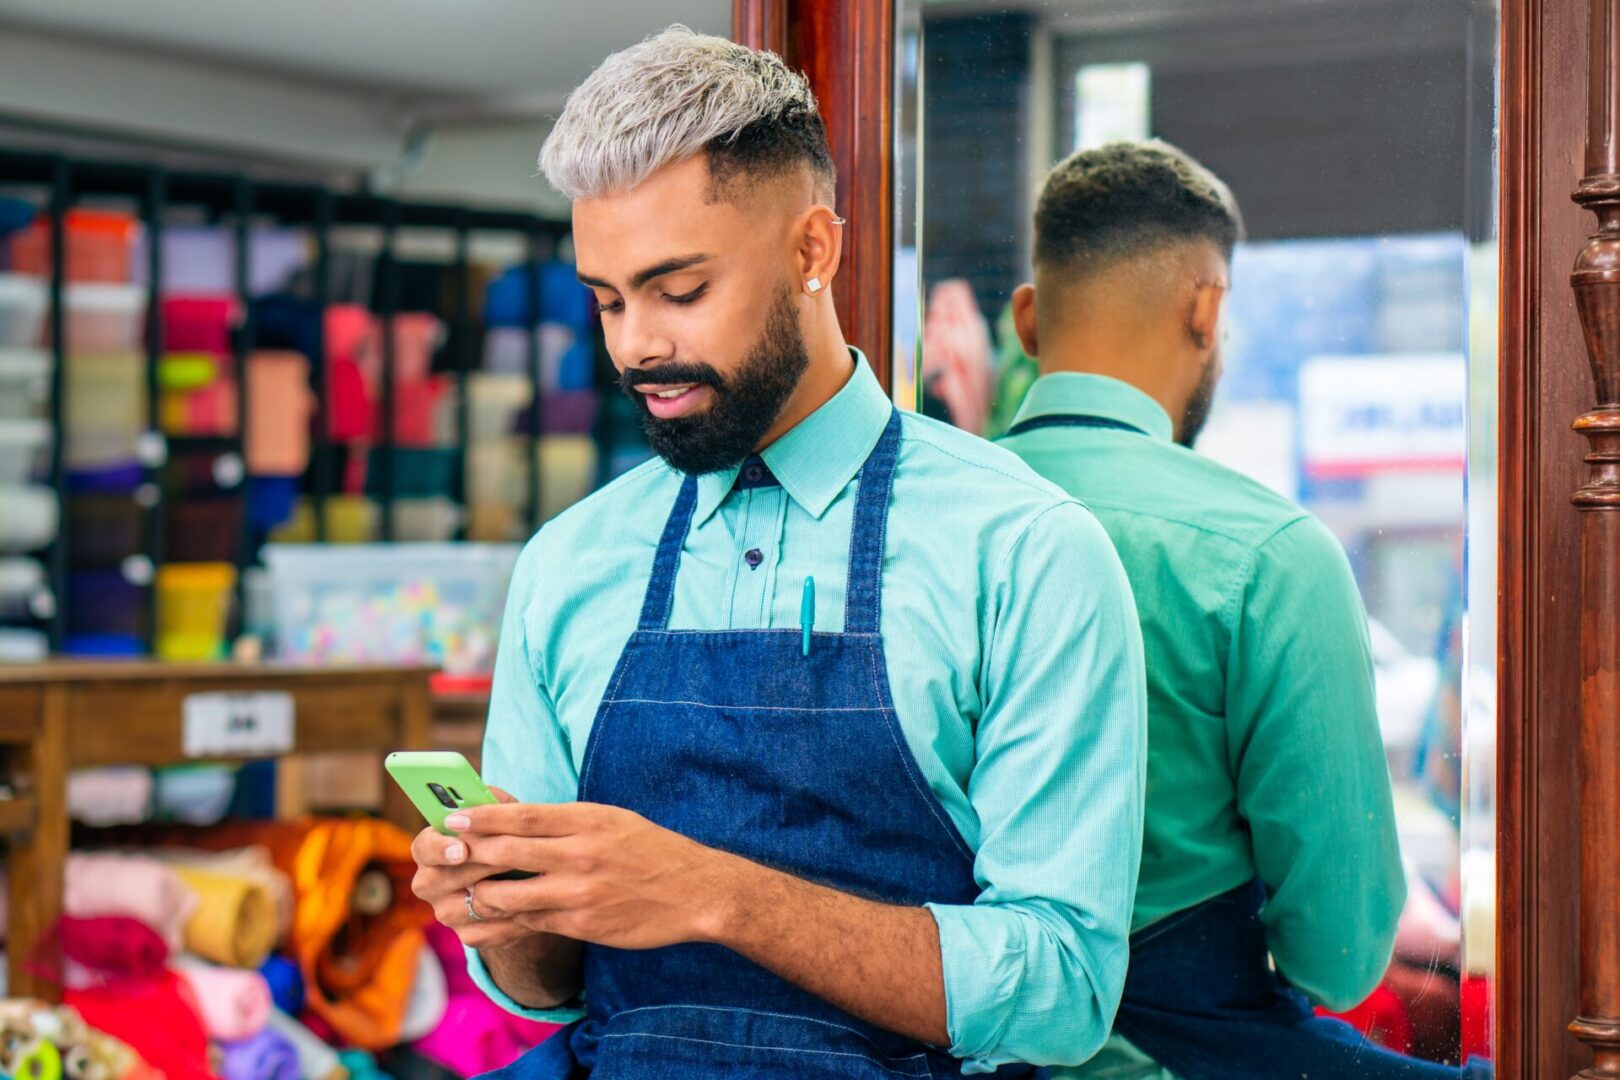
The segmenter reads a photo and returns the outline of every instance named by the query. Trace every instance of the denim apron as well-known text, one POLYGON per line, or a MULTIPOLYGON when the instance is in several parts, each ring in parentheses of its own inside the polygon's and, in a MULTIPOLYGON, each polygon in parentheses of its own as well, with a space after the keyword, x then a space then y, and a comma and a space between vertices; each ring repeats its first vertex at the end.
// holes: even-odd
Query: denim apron
MULTIPOLYGON (((705 631, 669 630, 675 576, 696 503, 697 481, 687 476, 660 539, 638 629, 628 640, 596 716, 580 775, 580 800, 625 807, 693 840, 852 894, 897 904, 971 904, 979 894, 970 850, 924 780, 906 743, 893 706, 879 631, 885 526, 900 437, 900 417, 895 412, 860 474, 850 551, 844 631, 813 633, 809 656, 804 656, 800 628, 705 631)), ((558 1079, 591 1076, 597 1080, 935 1077, 960 1075, 959 1063, 947 1053, 856 1019, 721 946, 684 944, 639 952, 588 945, 584 949, 585 1016, 493 1077, 558 1079)), ((1005 1066, 994 1076, 1036 1076, 1029 1066, 1005 1066)))
POLYGON ((1490 1064, 1476 1058, 1463 1067, 1441 1065, 1381 1049, 1342 1020, 1316 1016, 1304 996, 1286 985, 1271 968, 1260 911, 1266 896, 1259 879, 1164 919, 1133 935, 1125 991, 1113 1030, 1182 1080, 1460 1080, 1483 1080, 1493 1075, 1490 1064))

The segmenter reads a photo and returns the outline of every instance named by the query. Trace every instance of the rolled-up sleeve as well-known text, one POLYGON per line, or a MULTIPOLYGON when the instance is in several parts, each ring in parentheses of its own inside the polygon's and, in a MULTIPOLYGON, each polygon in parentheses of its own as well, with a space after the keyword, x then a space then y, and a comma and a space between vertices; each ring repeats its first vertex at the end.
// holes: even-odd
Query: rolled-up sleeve
POLYGON ((1093 1056, 1108 1037, 1124 986, 1129 931, 1142 843, 1147 723, 1145 673, 1140 627, 1128 581, 1106 533, 1088 511, 1073 502, 1048 508, 1024 529, 995 578, 980 679, 983 705, 975 736, 977 758, 968 790, 980 827, 974 872, 981 892, 974 905, 929 905, 939 927, 952 1054, 964 1059, 964 1072, 986 1072, 1003 1063, 1078 1064, 1093 1056))
MULTIPOLYGON (((481 759, 481 775, 489 785, 503 789, 520 801, 538 804, 577 801, 578 783, 568 746, 547 693, 534 664, 527 629, 527 615, 534 596, 541 538, 537 536, 521 552, 509 587, 495 665, 481 759)), ((482 991, 503 1008, 525 1018, 556 1023, 568 1023, 582 1014, 574 1009, 534 1010, 519 1005, 496 985, 475 949, 466 949, 469 973, 482 991)))

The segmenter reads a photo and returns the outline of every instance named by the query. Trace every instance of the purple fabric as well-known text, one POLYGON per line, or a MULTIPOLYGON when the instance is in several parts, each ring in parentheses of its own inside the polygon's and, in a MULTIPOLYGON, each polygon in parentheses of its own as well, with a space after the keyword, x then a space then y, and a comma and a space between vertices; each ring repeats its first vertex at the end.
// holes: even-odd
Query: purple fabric
POLYGON ((222 1071, 225 1080, 300 1080, 300 1067, 295 1048, 282 1036, 270 1028, 248 1039, 222 1044, 224 1058, 222 1071))

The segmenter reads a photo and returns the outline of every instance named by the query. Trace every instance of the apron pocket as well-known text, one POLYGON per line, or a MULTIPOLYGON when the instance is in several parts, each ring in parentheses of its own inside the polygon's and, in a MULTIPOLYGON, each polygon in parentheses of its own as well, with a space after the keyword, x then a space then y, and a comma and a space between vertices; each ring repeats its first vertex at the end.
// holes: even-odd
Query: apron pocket
POLYGON ((709 1077, 739 1080, 792 1077, 813 1080, 894 1080, 899 1077, 926 1078, 933 1076, 927 1053, 885 1056, 871 1040, 853 1028, 800 1016, 729 1008, 690 1006, 656 1006, 620 1012, 609 1022, 600 1042, 592 1080, 679 1080, 709 1077))

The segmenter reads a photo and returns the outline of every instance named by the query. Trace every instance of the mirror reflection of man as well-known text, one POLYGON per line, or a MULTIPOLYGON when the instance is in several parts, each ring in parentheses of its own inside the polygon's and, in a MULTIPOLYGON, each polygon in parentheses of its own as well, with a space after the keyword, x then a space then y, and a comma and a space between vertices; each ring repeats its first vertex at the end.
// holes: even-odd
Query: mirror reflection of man
POLYGON ((826 136, 807 82, 772 55, 675 28, 610 58, 571 96, 542 153, 546 176, 572 200, 578 275, 596 294, 609 350, 658 456, 549 522, 526 547, 515 570, 500 645, 483 757, 487 777, 518 800, 450 818, 460 836, 419 835, 417 891, 464 941, 477 981, 503 1006, 542 1019, 583 991, 585 1015, 507 1070, 514 1077, 707 1078, 1034 1075, 1030 1064, 1082 1062, 1104 1043, 1121 988, 1140 841, 1146 710, 1140 634, 1124 573, 1105 533, 1087 511, 1003 450, 928 419, 896 412, 866 362, 846 345, 830 293, 844 245, 826 136), (488 880, 503 866, 543 873, 528 881, 488 880))
POLYGON ((1457 1070, 1380 1051, 1343 1023, 1314 1017, 1312 1004, 1348 1010, 1372 992, 1388 964, 1405 893, 1388 771, 1376 715, 1367 619, 1344 552, 1329 531, 1306 512, 1263 486, 1189 450, 1208 416, 1221 370, 1222 315, 1241 218, 1226 186, 1183 152, 1158 142, 1112 145, 1074 155, 1051 170, 1035 213, 1035 282, 1016 291, 1012 308, 1018 336, 1041 370, 1002 444, 1091 508, 1112 537, 1132 581, 1148 658, 1150 736, 1145 840, 1126 993, 1111 1042, 1078 1076, 1240 1080, 1457 1076, 1457 1070))

